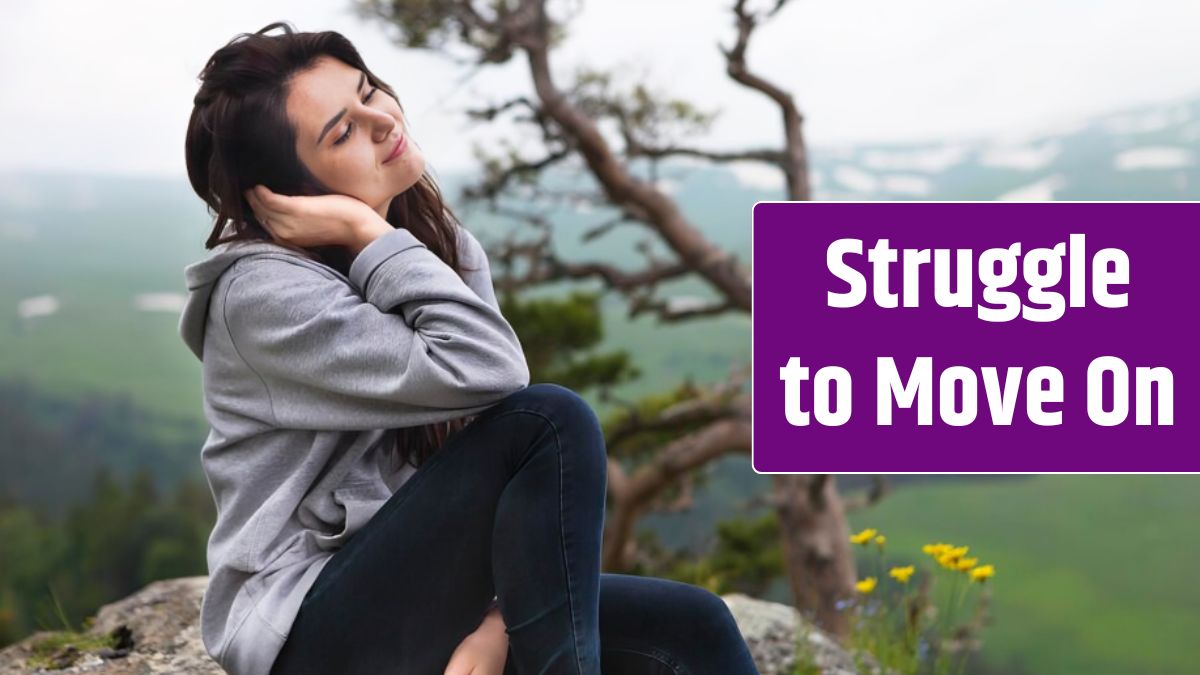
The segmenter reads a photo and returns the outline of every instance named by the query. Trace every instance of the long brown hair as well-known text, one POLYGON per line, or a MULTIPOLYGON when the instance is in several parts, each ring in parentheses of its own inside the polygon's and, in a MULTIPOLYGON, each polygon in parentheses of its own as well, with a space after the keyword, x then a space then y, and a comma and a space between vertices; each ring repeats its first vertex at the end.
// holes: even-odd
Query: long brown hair
MULTIPOLYGON (((274 22, 251 34, 241 33, 212 55, 198 77, 201 81, 187 129, 185 153, 189 182, 215 218, 212 231, 205 244, 206 250, 233 241, 267 240, 348 274, 353 255, 344 246, 304 247, 273 240, 245 200, 244 191, 259 183, 284 195, 321 195, 333 192, 307 170, 296 151, 296 132, 285 112, 290 77, 311 66, 315 57, 326 54, 363 71, 370 83, 400 102, 393 89, 370 71, 351 41, 335 31, 297 32, 288 22, 274 22), (265 35, 276 27, 284 30, 282 35, 265 35)), ((445 263, 461 274, 457 230, 460 222, 446 204, 435 181, 426 170, 412 187, 393 198, 385 219, 394 227, 407 229, 445 263)), ((465 419, 397 430, 396 449, 400 461, 419 466, 454 432, 466 424, 465 419)))

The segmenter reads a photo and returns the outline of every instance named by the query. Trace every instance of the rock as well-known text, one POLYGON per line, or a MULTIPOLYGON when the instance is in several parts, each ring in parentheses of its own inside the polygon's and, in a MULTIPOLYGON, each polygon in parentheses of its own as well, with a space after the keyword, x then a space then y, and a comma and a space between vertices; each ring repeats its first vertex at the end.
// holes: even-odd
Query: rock
MULTIPOLYGON (((44 673, 99 673, 107 675, 151 675, 157 673, 220 675, 224 671, 208 656, 202 643, 199 626, 200 604, 208 579, 200 576, 154 582, 135 594, 101 608, 87 635, 91 637, 113 636, 112 645, 83 650, 71 644, 60 648, 50 655, 57 669, 45 670, 28 665, 29 658, 37 653, 36 646, 54 633, 41 632, 0 651, 0 675, 44 673)), ((804 660, 816 666, 815 671, 826 675, 854 675, 853 660, 835 641, 811 626, 790 606, 756 599, 740 593, 730 593, 724 597, 744 636, 762 675, 783 675, 792 673, 796 658, 796 636, 803 631, 804 660)))
MULTIPOLYGON (((790 605, 760 600, 740 593, 732 593, 722 596, 735 618, 761 675, 781 675, 793 673, 797 662, 797 640, 803 647, 800 657, 804 665, 814 666, 820 675, 855 675, 856 671, 853 659, 835 640, 808 622, 790 605)), ((811 672, 803 669, 799 672, 811 672)))
POLYGON ((209 579, 205 576, 156 581, 133 595, 101 608, 88 635, 99 636, 115 634, 115 646, 92 650, 77 656, 75 648, 70 646, 58 651, 54 659, 65 668, 50 670, 29 667, 26 662, 35 652, 35 645, 53 633, 40 632, 0 652, 0 675, 35 673, 102 673, 106 675, 147 675, 156 673, 219 674, 224 672, 208 655, 202 643, 199 625, 200 602, 209 579))

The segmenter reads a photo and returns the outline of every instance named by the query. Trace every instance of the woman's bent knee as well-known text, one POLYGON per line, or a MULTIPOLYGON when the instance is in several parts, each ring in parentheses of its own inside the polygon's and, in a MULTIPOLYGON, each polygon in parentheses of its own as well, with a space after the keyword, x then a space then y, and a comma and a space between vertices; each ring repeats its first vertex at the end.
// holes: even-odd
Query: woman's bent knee
POLYGON ((672 598, 673 611, 680 616, 680 621, 693 626, 696 633, 706 635, 708 639, 719 639, 723 635, 736 635, 740 638, 741 634, 729 606, 722 597, 702 587, 681 582, 675 582, 676 586, 672 598))
POLYGON ((538 423, 531 425, 520 424, 513 430, 522 429, 512 440, 521 445, 524 433, 540 434, 544 430, 552 433, 558 447, 580 462, 580 469, 586 474, 606 475, 607 453, 603 432, 596 414, 589 404, 574 391, 556 384, 538 383, 514 393, 483 413, 482 417, 518 415, 528 420, 536 419, 538 423))
POLYGON ((579 425, 599 429, 599 421, 593 409, 579 394, 568 388, 553 383, 536 383, 510 395, 500 404, 506 408, 538 413, 546 416, 558 425, 566 427, 575 427, 579 425))

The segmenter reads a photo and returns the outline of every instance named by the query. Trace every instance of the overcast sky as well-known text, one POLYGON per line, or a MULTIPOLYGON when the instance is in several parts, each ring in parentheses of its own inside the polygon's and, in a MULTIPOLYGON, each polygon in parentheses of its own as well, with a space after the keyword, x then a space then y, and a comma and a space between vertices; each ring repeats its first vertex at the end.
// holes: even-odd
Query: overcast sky
MULTIPOLYGON (((1145 102, 1172 101, 1200 95, 1200 52, 1196 40, 1200 2, 1192 0, 795 0, 754 39, 749 56, 751 66, 792 91, 806 115, 808 142, 817 147, 865 141, 937 141, 1051 130, 1087 116, 1145 102)), ((469 128, 460 110, 530 89, 525 60, 483 71, 462 83, 463 69, 435 55, 393 47, 382 23, 358 20, 345 0, 112 0, 106 1, 4 0, 0 20, 0 169, 49 169, 185 176, 183 141, 199 71, 210 54, 240 32, 252 32, 275 20, 288 20, 299 30, 338 30, 354 41, 370 67, 396 88, 413 122, 414 134, 433 166, 443 173, 473 167, 470 140, 488 143, 498 133, 469 128)), ((554 59, 556 71, 565 75, 577 66, 616 67, 629 74, 645 72, 650 84, 723 111, 705 145, 714 149, 779 142, 778 112, 759 97, 729 82, 716 44, 730 42, 733 34, 727 0, 591 0, 570 26, 572 37, 554 59)))

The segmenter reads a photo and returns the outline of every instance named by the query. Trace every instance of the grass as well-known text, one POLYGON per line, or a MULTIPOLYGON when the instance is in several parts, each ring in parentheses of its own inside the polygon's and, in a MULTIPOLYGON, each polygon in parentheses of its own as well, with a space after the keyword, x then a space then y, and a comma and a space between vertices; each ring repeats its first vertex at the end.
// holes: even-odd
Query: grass
POLYGON ((99 635, 83 632, 90 627, 92 618, 85 620, 83 628, 76 630, 68 621, 52 588, 49 589, 54 603, 57 615, 65 630, 53 632, 32 643, 30 656, 26 663, 27 667, 38 669, 62 669, 72 666, 82 653, 116 647, 119 639, 115 632, 105 635, 99 635))
POLYGON ((112 635, 95 635, 70 631, 61 631, 42 638, 32 645, 32 653, 25 666, 35 669, 61 669, 69 667, 79 655, 91 651, 116 647, 116 637, 112 635))
POLYGON ((1192 637, 1200 632, 1200 589, 1192 581, 1200 554, 1193 514, 1200 512, 1200 492, 1195 490, 1193 476, 1135 475, 1046 475, 1019 482, 930 485, 897 492, 872 510, 852 515, 853 528, 877 527, 888 536, 889 562, 930 564, 919 551, 922 544, 940 540, 971 546, 971 555, 996 565, 991 625, 984 630, 983 663, 996 668, 1018 665, 1033 673, 1086 672, 1093 675, 1151 672, 1161 675, 1192 673, 1195 667, 1192 637))

